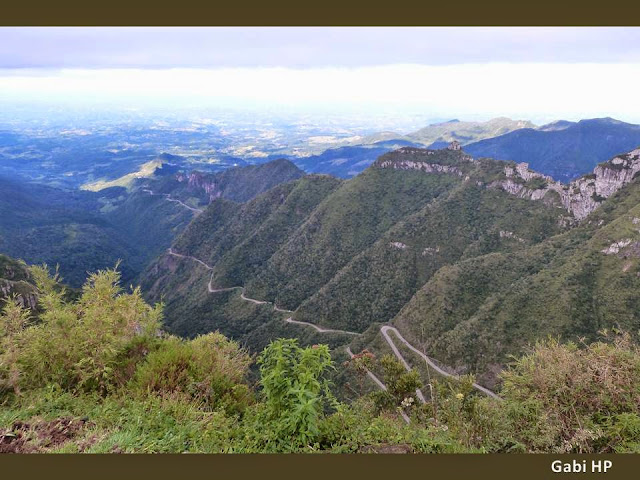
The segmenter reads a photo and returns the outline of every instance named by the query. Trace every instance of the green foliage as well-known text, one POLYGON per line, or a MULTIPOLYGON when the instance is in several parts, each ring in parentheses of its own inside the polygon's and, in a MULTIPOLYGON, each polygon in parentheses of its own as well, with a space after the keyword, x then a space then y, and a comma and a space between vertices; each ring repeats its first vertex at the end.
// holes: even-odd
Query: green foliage
POLYGON ((408 451, 418 453, 462 453, 471 451, 466 448, 445 429, 438 427, 413 424, 409 426, 399 423, 397 417, 376 414, 377 410, 374 399, 365 397, 358 400, 348 407, 338 409, 335 413, 329 416, 321 423, 318 445, 335 453, 376 452, 385 452, 384 446, 404 446, 408 451))
POLYGON ((376 406, 378 410, 390 410, 394 411, 405 408, 417 405, 418 400, 416 396, 416 390, 422 387, 419 373, 415 370, 407 371, 405 368, 394 356, 387 354, 380 359, 380 365, 383 371, 383 381, 387 388, 385 391, 377 391, 374 395, 376 406))
POLYGON ((327 345, 315 345, 305 348, 299 347, 297 339, 279 339, 269 344, 258 358, 260 367, 261 383, 265 397, 265 409, 268 420, 274 424, 280 440, 304 445, 312 441, 319 434, 318 425, 326 404, 333 400, 326 381, 323 377, 327 370, 333 366, 327 345))
POLYGON ((487 452, 538 452, 573 453, 639 452, 640 442, 640 351, 627 334, 620 334, 601 342, 583 345, 581 349, 574 343, 562 344, 553 339, 537 343, 529 353, 517 359, 503 373, 502 402, 477 395, 471 387, 472 376, 456 382, 449 381, 436 382, 431 407, 436 422, 442 426, 467 449, 479 448, 487 452))
MULTIPOLYGON (((105 392, 113 387, 114 371, 118 366, 118 360, 133 342, 154 342, 160 324, 161 306, 151 308, 143 301, 139 288, 128 294, 122 292, 118 285, 120 274, 115 270, 107 270, 92 274, 85 285, 81 296, 77 302, 65 302, 65 291, 57 288, 58 275, 49 276, 46 266, 33 268, 32 272, 39 290, 39 301, 43 311, 38 322, 16 332, 12 330, 7 342, 11 344, 10 353, 3 354, 2 364, 10 364, 15 373, 10 379, 3 379, 17 392, 27 388, 34 389, 54 383, 71 392, 76 390, 105 392)), ((15 324, 16 313, 13 307, 3 314, 3 324, 15 324)))
POLYGON ((609 342, 595 342, 580 349, 573 343, 561 344, 555 340, 549 340, 538 344, 531 353, 516 361, 511 368, 503 373, 504 382, 503 393, 508 403, 514 403, 543 413, 536 418, 529 417, 524 428, 547 431, 548 445, 540 445, 540 436, 529 438, 525 436, 522 440, 530 449, 545 447, 559 452, 576 453, 606 452, 619 449, 636 448, 639 441, 638 416, 640 412, 640 351, 627 334, 617 335, 609 342))
POLYGON ((252 399, 247 385, 243 383, 246 376, 250 358, 247 354, 238 348, 237 344, 218 333, 212 333, 187 341, 174 337, 166 338, 157 349, 149 354, 143 364, 138 367, 130 386, 131 390, 142 397, 151 394, 162 396, 171 396, 175 394, 185 395, 189 400, 210 410, 223 409, 230 413, 241 413, 252 399))
POLYGON ((550 340, 539 343, 503 373, 502 401, 477 395, 473 388, 474 376, 431 381, 430 402, 419 406, 413 396, 421 384, 417 371, 408 372, 393 356, 383 356, 378 363, 371 354, 362 353, 349 363, 364 376, 369 368, 381 367, 388 391, 364 396, 349 405, 337 403, 329 389, 328 375, 333 365, 327 345, 301 347, 296 339, 281 339, 271 342, 258 358, 264 401, 255 402, 245 381, 250 358, 236 343, 215 332, 188 341, 158 333, 160 307, 151 308, 140 300, 139 292, 125 293, 117 287, 118 273, 114 269, 93 274, 76 303, 66 301, 55 276, 50 276, 44 266, 32 269, 44 312, 35 324, 20 305, 9 301, 0 317, 0 374, 4 404, 0 416, 3 451, 72 452, 396 452, 452 453, 461 452, 544 452, 567 453, 640 452, 640 349, 628 334, 606 335, 605 341, 581 345, 550 340), (411 415, 411 425, 405 425, 396 414, 399 406, 411 415))

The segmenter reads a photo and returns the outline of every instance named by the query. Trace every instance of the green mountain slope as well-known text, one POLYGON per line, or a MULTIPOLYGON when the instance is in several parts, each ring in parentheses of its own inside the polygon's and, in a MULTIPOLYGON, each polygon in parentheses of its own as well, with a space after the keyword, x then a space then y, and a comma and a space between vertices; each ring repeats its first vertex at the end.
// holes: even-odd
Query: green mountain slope
POLYGON ((640 169, 640 150, 618 157, 597 167, 593 173, 566 186, 528 169, 525 164, 473 158, 457 149, 433 150, 405 148, 382 155, 363 175, 344 181, 314 175, 274 188, 244 205, 217 199, 173 244, 174 252, 187 257, 166 254, 145 271, 143 285, 153 300, 166 299, 169 326, 186 335, 219 328, 253 348, 275 335, 296 336, 312 342, 321 333, 303 324, 286 324, 285 318, 347 333, 325 333, 336 345, 353 341, 353 348, 386 349, 380 337, 380 324, 394 324, 413 345, 419 345, 453 371, 478 373, 483 383, 490 384, 511 353, 520 353, 527 344, 547 335, 594 338, 599 329, 617 324, 625 328, 638 328, 637 265, 640 190, 635 175, 640 169), (295 312, 279 312, 273 305, 295 312))
POLYGON ((99 213, 100 205, 98 195, 88 192, 71 192, 0 178, 0 251, 33 264, 48 263, 51 267, 60 264, 60 272, 66 283, 75 286, 82 285, 86 276, 86 272, 113 266, 120 259, 126 259, 122 266, 123 277, 129 282, 142 267, 140 260, 141 248, 124 235, 99 213))
POLYGON ((145 246, 142 263, 147 263, 169 247, 174 240, 207 204, 218 198, 241 202, 247 201, 277 185, 299 178, 304 174, 294 164, 286 160, 275 160, 261 165, 232 168, 226 171, 210 174, 204 174, 200 172, 180 173, 169 168, 167 172, 157 172, 155 177, 139 183, 135 189, 112 208, 106 212, 107 219, 129 238, 145 246))
POLYGON ((411 172, 373 168, 345 183, 313 211, 304 224, 278 250, 269 261, 264 270, 247 283, 247 291, 256 297, 272 300, 286 308, 293 309, 327 282, 356 255, 373 244, 382 234, 405 216, 415 212, 460 181, 457 176, 443 175, 416 175, 411 172))
POLYGON ((214 275, 200 263, 167 254, 160 257, 142 276, 142 285, 152 298, 167 301, 168 322, 171 329, 184 335, 219 328, 237 336, 251 333, 256 321, 260 324, 271 320, 270 308, 255 307, 239 299, 239 291, 212 295, 206 290, 209 279, 217 289, 241 285, 266 263, 281 243, 306 220, 308 214, 340 185, 341 181, 329 176, 311 175, 296 181, 280 185, 244 204, 240 204, 222 199, 215 200, 204 212, 196 218, 176 241, 173 248, 182 255, 191 255, 209 265, 216 265, 214 275), (233 299, 237 300, 233 318, 225 317, 224 311, 229 311, 225 305, 233 299))
POLYGON ((392 322, 422 345, 436 358, 463 371, 491 372, 495 366, 504 364, 509 354, 517 354, 527 345, 546 335, 558 335, 566 339, 594 341, 600 329, 616 327, 635 332, 640 326, 640 302, 637 295, 640 282, 640 186, 637 177, 607 199, 580 224, 567 232, 512 253, 501 253, 479 256, 440 270, 404 307, 392 322))

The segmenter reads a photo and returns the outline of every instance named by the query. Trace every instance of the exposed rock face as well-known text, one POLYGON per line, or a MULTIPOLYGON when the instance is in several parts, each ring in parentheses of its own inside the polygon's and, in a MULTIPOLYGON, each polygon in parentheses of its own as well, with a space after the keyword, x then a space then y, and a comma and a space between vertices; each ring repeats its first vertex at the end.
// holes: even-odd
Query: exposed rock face
POLYGON ((618 156, 606 163, 597 166, 592 174, 584 176, 566 185, 555 181, 550 177, 531 171, 526 163, 517 164, 515 168, 509 166, 505 167, 506 180, 493 182, 489 187, 500 188, 518 197, 540 200, 552 191, 559 195, 562 206, 566 209, 578 220, 583 219, 599 206, 606 199, 632 180, 640 168, 640 148, 629 153, 618 156), (535 179, 539 179, 544 182, 544 187, 531 188, 525 183, 535 179))
POLYGON ((602 253, 609 255, 614 254, 616 254, 620 252, 620 250, 626 247, 631 244, 632 240, 630 239, 623 239, 616 242, 614 242, 608 247, 602 250, 602 253))
POLYGON ((502 231, 502 229, 499 233, 500 238, 509 238, 517 240, 519 242, 524 243, 525 241, 523 238, 516 236, 513 232, 509 231, 502 231))
MULTIPOLYGON (((443 151, 408 147, 403 147, 393 152, 393 155, 383 155, 373 165, 378 168, 388 168, 402 170, 418 170, 430 173, 442 173, 463 176, 463 172, 458 166, 439 163, 438 160, 442 159, 443 151), (433 156, 433 162, 429 161, 433 156)), ((463 162, 475 162, 472 156, 463 153, 460 149, 447 149, 448 152, 455 155, 456 160, 463 162)))
MULTIPOLYGON (((582 220, 598 207, 604 200, 632 181, 640 169, 640 148, 626 154, 620 155, 596 167, 592 174, 583 176, 567 185, 556 181, 551 177, 530 170, 527 163, 512 164, 504 166, 504 178, 492 181, 486 188, 499 188, 517 197, 554 203, 558 203, 568 211, 575 220, 582 220)), ((445 150, 434 150, 405 147, 381 157, 374 163, 374 167, 404 170, 415 170, 431 173, 453 174, 470 181, 469 168, 464 166, 466 162, 476 162, 473 158, 457 148, 452 148, 445 150), (449 156, 443 156, 443 152, 448 152, 449 156)), ((476 185, 485 186, 481 181, 475 181, 476 185)))
POLYGON ((435 247, 427 247, 423 250, 422 255, 423 256, 430 255, 434 255, 434 254, 439 252, 440 251, 439 246, 435 247))
POLYGON ((445 165, 425 163, 426 162, 416 162, 408 160, 403 161, 385 161, 378 164, 382 168, 390 168, 402 170, 421 170, 430 173, 447 173, 462 176, 462 172, 457 167, 445 165))
POLYGON ((33 309, 37 307, 38 298, 34 292, 26 293, 18 293, 24 290, 24 288, 17 288, 21 283, 24 284, 24 282, 15 282, 8 280, 0 279, 0 301, 7 299, 14 295, 16 300, 21 306, 33 309))
POLYGON ((394 248, 401 249, 403 250, 407 248, 407 245, 403 243, 399 242, 391 242, 389 245, 394 248))
POLYGON ((447 149, 452 150, 461 150, 461 144, 457 141, 455 140, 451 142, 447 148, 447 149))
POLYGON ((179 182, 187 182, 188 188, 191 190, 195 190, 199 189, 204 190, 209 197, 210 202, 221 196, 222 192, 218 187, 218 183, 211 176, 201 172, 195 171, 186 174, 178 173, 176 177, 179 182))

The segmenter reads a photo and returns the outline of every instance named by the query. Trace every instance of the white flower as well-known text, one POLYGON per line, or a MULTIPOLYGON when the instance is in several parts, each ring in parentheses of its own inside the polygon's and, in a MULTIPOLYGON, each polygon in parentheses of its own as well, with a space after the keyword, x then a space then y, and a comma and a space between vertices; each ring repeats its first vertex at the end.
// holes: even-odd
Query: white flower
POLYGON ((414 398, 412 397, 407 397, 402 400, 401 405, 403 408, 407 408, 411 406, 414 402, 414 398))

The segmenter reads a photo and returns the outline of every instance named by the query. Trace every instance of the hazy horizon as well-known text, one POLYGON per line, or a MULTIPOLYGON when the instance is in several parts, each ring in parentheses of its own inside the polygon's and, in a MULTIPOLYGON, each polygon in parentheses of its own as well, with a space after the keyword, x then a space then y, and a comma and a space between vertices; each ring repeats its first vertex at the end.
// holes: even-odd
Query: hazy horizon
POLYGON ((608 116, 627 122, 640 122, 640 99, 636 93, 640 69, 640 28, 499 28, 481 27, 459 28, 317 28, 313 27, 279 28, 28 28, 0 28, 0 102, 5 105, 20 104, 97 108, 234 109, 265 112, 281 110, 291 114, 382 115, 397 117, 416 115, 433 120, 484 120, 504 116, 541 124, 560 119, 573 120, 608 116))

